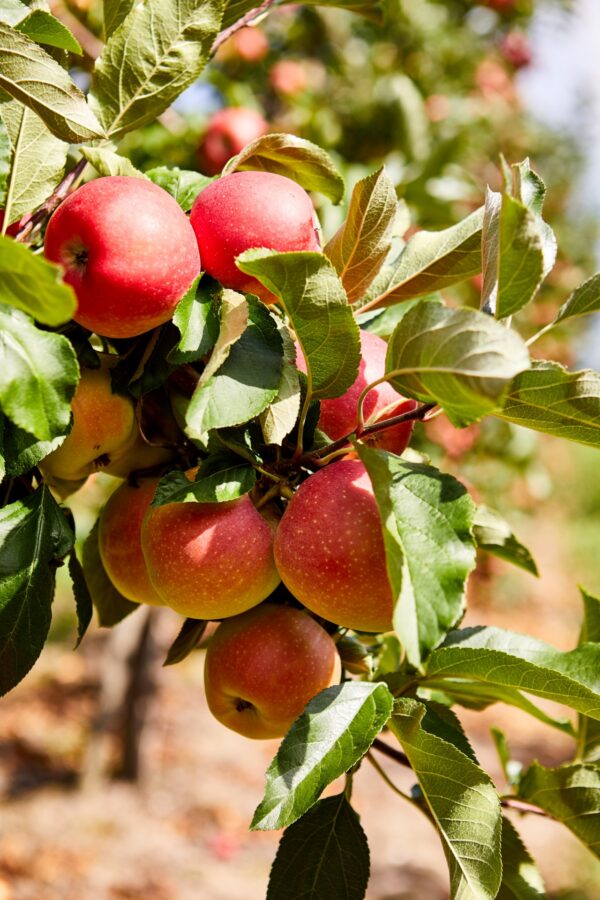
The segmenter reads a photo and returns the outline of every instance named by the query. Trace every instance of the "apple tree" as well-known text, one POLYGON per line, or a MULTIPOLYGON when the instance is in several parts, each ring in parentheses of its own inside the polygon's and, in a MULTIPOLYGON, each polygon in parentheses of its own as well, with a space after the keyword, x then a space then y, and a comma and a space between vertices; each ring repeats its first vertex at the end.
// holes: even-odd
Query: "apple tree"
MULTIPOLYGON (((267 898, 328 897, 361 900, 369 878, 368 842, 352 803, 352 782, 369 763, 389 782, 378 761, 384 755, 413 772, 414 789, 403 797, 429 819, 447 855, 452 898, 543 897, 542 880, 505 809, 547 815, 568 828, 597 855, 599 843, 600 600, 582 589, 583 623, 579 645, 564 653, 517 630, 460 626, 477 552, 494 554, 536 575, 536 564, 498 512, 477 504, 463 483, 409 446, 414 423, 443 415, 458 429, 489 417, 592 447, 600 446, 600 375, 529 355, 539 336, 520 313, 534 300, 556 260, 556 239, 543 214, 545 186, 526 160, 501 166, 500 186, 459 223, 440 230, 418 230, 385 170, 376 168, 352 188, 345 220, 334 234, 321 234, 309 195, 340 204, 346 186, 331 157, 316 144, 286 133, 268 133, 250 142, 213 177, 164 165, 141 171, 119 149, 124 139, 165 113, 183 90, 196 81, 219 45, 257 12, 244 0, 159 0, 103 4, 103 43, 85 95, 69 75, 69 58, 82 50, 72 32, 41 5, 6 0, 0 11, 0 185, 3 220, 0 242, 0 466, 0 690, 10 691, 34 665, 48 636, 57 566, 68 565, 82 641, 96 608, 100 625, 114 625, 146 603, 170 606, 184 617, 167 662, 178 662, 210 632, 204 677, 208 703, 216 718, 245 737, 281 737, 251 828, 285 829, 271 874, 267 898), (553 769, 535 763, 515 776, 507 737, 497 740, 508 783, 500 792, 479 763, 454 708, 483 708, 499 702, 518 708, 574 739, 572 761, 553 769), (63 501, 100 469, 122 479, 77 557, 76 523, 63 501), (479 309, 463 303, 457 285, 481 275, 479 309), (345 788, 323 800, 322 791, 343 775, 345 788), (559 703, 568 714, 552 715, 541 700, 559 703)), ((578 286, 545 330, 600 310, 600 275, 578 286)), ((340 2, 341 6, 384 26, 394 3, 340 2)))

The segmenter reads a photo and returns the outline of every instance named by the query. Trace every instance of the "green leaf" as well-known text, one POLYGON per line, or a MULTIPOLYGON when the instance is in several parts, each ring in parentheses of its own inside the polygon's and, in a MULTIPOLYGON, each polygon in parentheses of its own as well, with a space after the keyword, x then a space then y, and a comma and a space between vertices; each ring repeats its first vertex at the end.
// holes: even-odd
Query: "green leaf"
POLYGON ((69 552, 73 545, 73 535, 68 526, 65 517, 46 487, 42 486, 33 494, 0 510, 0 694, 4 694, 15 686, 29 671, 39 656, 47 637, 51 618, 51 607, 55 585, 55 571, 58 564, 69 552))
POLYGON ((224 502, 234 500, 251 491, 255 484, 257 476, 256 471, 252 466, 242 461, 239 456, 231 455, 212 455, 202 462, 194 482, 190 482, 183 472, 174 471, 162 477, 158 485, 152 506, 161 506, 176 502, 201 502, 205 503, 224 502))
POLYGON ((456 625, 464 613, 466 578, 475 566, 475 550, 471 532, 475 506, 464 486, 454 478, 428 466, 409 463, 394 455, 357 443, 356 447, 370 477, 381 516, 388 574, 395 600, 394 627, 405 649, 408 661, 418 668, 429 651, 443 640, 449 629, 456 625))
POLYGON ((58 62, 30 38, 0 23, 0 87, 40 116, 51 132, 64 141, 77 143, 103 137, 102 128, 87 103, 83 94, 75 85, 67 73, 58 62))
POLYGON ((518 797, 534 804, 571 830, 596 856, 600 858, 600 767, 592 764, 578 764, 566 765, 555 768, 545 768, 535 761, 524 774, 519 783, 518 797))
POLYGON ((341 396, 356 380, 360 361, 360 348, 359 331, 341 283, 331 263, 319 253, 309 252, 278 253, 274 251, 259 249, 246 251, 237 258, 238 267, 246 273, 256 277, 279 298, 289 318, 307 365, 308 392, 314 400, 341 396))
POLYGON ((478 507, 475 517, 473 532, 478 547, 537 576, 539 575, 535 561, 526 547, 518 541, 508 523, 495 511, 484 505, 478 507))
POLYGON ((414 306, 423 302, 442 304, 443 300, 440 294, 435 293, 422 298, 417 298, 405 301, 398 305, 379 310, 375 310, 356 316, 356 320, 362 330, 371 331, 387 341, 399 323, 414 306))
POLYGON ((453 745, 476 764, 479 763, 472 747, 457 716, 449 707, 434 701, 425 701, 425 711, 421 724, 425 731, 436 736, 453 745))
POLYGON ((391 248, 391 243, 398 204, 394 185, 382 169, 381 169, 357 183, 353 191, 346 220, 324 248, 324 252, 334 266, 342 282, 350 304, 361 298, 381 268, 391 248))
POLYGON ((0 305, 0 408, 14 423, 40 440, 47 441, 66 433, 71 419, 70 403, 77 383, 79 372, 76 356, 69 341, 60 335, 45 332, 36 328, 25 314, 15 309, 0 305))
POLYGON ((113 151, 106 148, 94 147, 82 147, 82 154, 101 176, 122 176, 135 177, 145 179, 146 177, 143 173, 136 169, 129 159, 118 154, 113 151))
POLYGON ((7 195, 5 201, 5 227, 17 221, 25 214, 37 208, 52 192, 63 176, 67 157, 68 144, 54 136, 39 116, 18 101, 9 99, 0 102, 0 115, 6 127, 11 146, 11 167, 7 183, 7 195))
MULTIPOLYGON (((193 362, 205 356, 214 346, 219 336, 219 319, 217 311, 217 302, 222 292, 220 288, 214 284, 196 280, 177 306, 173 318, 173 323, 179 330, 180 340, 168 355, 168 361, 176 365, 193 362)), ((229 309, 227 298, 225 298, 225 309, 229 309)))
POLYGON ((600 272, 579 285, 567 300, 560 308, 555 318, 554 322, 558 323, 567 319, 583 316, 600 310, 600 272))
POLYGON ((416 775, 427 806, 440 834, 451 872, 451 897, 456 898, 473 898, 479 900, 491 900, 496 897, 502 878, 501 855, 501 811, 500 802, 491 780, 481 768, 454 745, 428 730, 424 705, 412 699, 400 698, 396 703, 390 726, 400 743, 416 775))
POLYGON ((85 541, 83 547, 83 570, 86 583, 98 616, 99 625, 103 627, 111 627, 115 625, 140 606, 123 597, 108 577, 100 556, 98 544, 98 520, 97 520, 85 541))
POLYGON ((190 212, 197 195, 215 179, 190 170, 184 170, 174 167, 161 166, 149 170, 145 173, 146 177, 171 194, 185 212, 190 212))
POLYGON ((179 633, 169 649, 165 660, 162 666, 168 666, 176 664, 180 662, 184 659, 197 647, 201 640, 208 625, 208 621, 186 618, 179 633))
POLYGON ((295 364, 296 360, 296 350, 288 329, 284 322, 280 321, 277 326, 283 343, 284 357, 281 376, 277 394, 274 400, 260 416, 260 423, 265 444, 281 445, 286 436, 292 431, 297 420, 300 408, 301 394, 299 375, 295 364))
POLYGON ((134 5, 135 0, 103 0, 102 6, 103 10, 104 33, 105 39, 108 39, 128 15, 134 5))
POLYGON ((63 440, 62 436, 58 437, 51 441, 40 441, 32 435, 15 425, 7 418, 0 414, 0 423, 2 423, 4 453, 6 460, 6 475, 12 478, 17 477, 27 472, 35 466, 46 456, 60 445, 63 440))
POLYGON ((19 0, 0 0, 0 22, 10 26, 15 26, 29 15, 31 11, 25 4, 19 0))
POLYGON ((79 55, 83 54, 81 46, 69 29, 58 19, 44 9, 34 9, 28 16, 17 25, 17 30, 26 35, 37 43, 54 47, 79 55))
MULTIPOLYGON (((11 151, 10 140, 1 116, 1 111, 2 107, 0 105, 0 207, 5 209, 6 197, 6 186, 11 167, 10 163, 11 151)), ((7 225, 11 223, 6 220, 7 225)))
POLYGON ((547 361, 535 361, 530 369, 516 376, 509 387, 501 407, 494 412, 495 416, 533 430, 596 447, 600 446, 600 373, 590 370, 570 372, 558 363, 547 361))
POLYGON ((240 336, 234 331, 235 342, 228 345, 225 361, 219 364, 212 362, 225 348, 221 341, 223 328, 209 362, 191 399, 186 415, 186 432, 190 438, 206 442, 210 430, 243 424, 263 412, 277 395, 283 362, 282 340, 273 317, 264 304, 256 300, 248 299, 248 325, 240 336))
MULTIPOLYGON (((31 252, 26 246, 3 235, 0 239, 0 302, 19 309, 46 325, 57 326, 69 320, 75 312, 76 300, 73 289, 62 281, 62 273, 60 267, 31 252)), ((17 322, 24 321, 19 315, 17 322)))
POLYGON ((86 582, 84 572, 73 547, 69 555, 68 568, 72 583, 76 605, 76 609, 78 624, 78 631, 75 649, 79 647, 84 636, 91 621, 93 612, 93 602, 86 582))
POLYGON ((484 684, 488 690, 496 687, 514 689, 557 702, 600 720, 600 645, 587 644, 568 652, 562 652, 543 642, 528 636, 491 627, 474 627, 451 632, 444 644, 430 655, 426 667, 426 681, 429 685, 433 682, 444 691, 443 683, 447 680, 451 691, 455 680, 464 683, 468 679, 484 684))
POLYGON ((535 215, 542 242, 543 264, 543 278, 549 273, 553 267, 557 257, 557 242, 553 230, 542 218, 543 207, 546 194, 546 187, 539 175, 531 169, 529 159, 527 158, 521 162, 512 165, 507 173, 507 180, 506 189, 513 197, 526 207, 535 215))
POLYGON ((223 0, 147 0, 132 6, 128 14, 111 34, 94 68, 92 105, 107 133, 116 138, 155 119, 189 86, 198 78, 208 60, 211 48, 221 24, 223 0))
POLYGON ((503 877, 497 900, 544 900, 546 895, 543 881, 534 861, 524 845, 516 829, 510 820, 503 816, 502 821, 502 865, 503 877))
POLYGON ((455 426, 467 425, 496 409, 515 375, 529 367, 530 361, 524 342, 517 334, 483 313, 466 308, 450 309, 434 303, 421 302, 406 315, 396 328, 389 342, 386 367, 393 387, 402 394, 426 402, 438 402, 455 426))
POLYGON ((220 320, 218 336, 214 344, 210 358, 202 373, 200 380, 201 385, 206 384, 213 375, 217 372, 227 359, 233 345, 237 342, 248 327, 249 315, 248 302, 243 295, 231 290, 227 289, 223 291, 220 309, 220 320))
POLYGON ((252 141, 236 156, 229 160, 223 170, 223 175, 238 171, 254 170, 271 172, 291 179, 308 191, 319 192, 337 204, 341 201, 344 195, 344 182, 328 154, 318 146, 302 138, 289 134, 267 134, 252 141))
MULTIPOLYGON (((583 715, 579 715, 577 749, 577 758, 585 762, 591 762, 600 763, 600 723, 583 715)), ((584 608, 584 617, 579 641, 580 645, 589 642, 600 643, 600 599, 590 594, 580 587, 580 591, 584 608)))
POLYGON ((315 804, 324 788, 357 763, 366 752, 391 715, 393 699, 386 685, 351 681, 327 688, 310 701, 304 712, 290 728, 268 770, 265 796, 255 812, 251 827, 256 830, 266 830, 287 827, 297 820, 315 804))
POLYGON ((369 878, 370 860, 367 838, 356 814, 343 793, 320 801, 300 819, 284 831, 271 871, 266 900, 321 900, 363 900, 369 878))
POLYGON ((379 296, 370 299, 361 310, 386 307, 408 299, 430 294, 467 279, 481 272, 481 238, 483 219, 483 209, 479 209, 457 224, 439 232, 419 231, 408 240, 388 285, 379 296))
POLYGON ((519 201, 506 194, 500 194, 487 189, 482 241, 483 263, 483 273, 482 308, 500 319, 512 315, 529 303, 536 293, 543 279, 544 265, 542 236, 538 217, 519 201))
MULTIPOLYGON (((314 5, 326 7, 340 8, 364 17, 379 24, 383 23, 383 4, 378 0, 305 0, 304 5, 314 5)), ((226 0, 222 28, 224 29, 236 22, 246 13, 256 8, 257 0, 226 0)), ((296 0, 285 0, 290 4, 296 0)))

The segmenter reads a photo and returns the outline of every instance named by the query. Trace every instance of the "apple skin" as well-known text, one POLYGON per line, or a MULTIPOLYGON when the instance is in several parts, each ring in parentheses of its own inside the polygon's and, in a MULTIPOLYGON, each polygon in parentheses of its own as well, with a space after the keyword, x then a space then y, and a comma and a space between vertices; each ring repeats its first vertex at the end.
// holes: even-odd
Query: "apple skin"
POLYGON ((238 616, 228 619, 219 626, 208 647, 205 663, 205 691, 210 710, 223 725, 249 738, 262 739, 283 737, 311 699, 322 690, 340 680, 341 663, 333 640, 321 626, 305 612, 291 607, 266 603, 238 616))
POLYGON ((289 502, 276 533, 274 548, 276 564, 283 582, 297 599, 311 611, 336 624, 361 631, 372 632, 388 631, 392 628, 393 596, 387 573, 381 520, 369 477, 361 461, 352 458, 334 462, 307 479, 289 502))
POLYGON ((267 133, 269 129, 268 123, 260 113, 252 108, 240 107, 230 107, 218 111, 211 117, 198 152, 200 167, 207 175, 215 175, 220 173, 227 161, 233 156, 237 154, 249 143, 267 133))
MULTIPOLYGON (((357 411, 359 397, 367 385, 376 381, 385 374, 387 343, 376 334, 360 330, 361 358, 358 375, 352 386, 341 397, 322 400, 318 426, 333 442, 352 432, 357 426, 357 411)), ((418 405, 414 400, 404 398, 387 382, 383 382, 371 390, 366 396, 363 405, 363 416, 365 424, 369 423, 410 411, 418 405)), ((400 455, 404 452, 412 436, 414 422, 406 422, 378 433, 369 438, 369 442, 381 448, 400 455)), ((296 366, 306 374, 306 362, 298 344, 296 344, 296 366)))
MULTIPOLYGON (((14 237, 17 235, 23 223, 24 217, 9 225, 7 229, 6 228, 5 236, 14 237)), ((4 209, 0 209, 0 231, 2 230, 4 223, 4 219, 5 213, 4 209)))
POLYGON ((124 482, 110 497, 100 515, 98 539, 100 555, 109 578, 123 596, 135 602, 153 605, 162 605, 161 599, 150 581, 141 545, 141 531, 142 523, 154 496, 159 478, 148 478, 140 481, 137 487, 124 482))
POLYGON ((281 252, 292 251, 320 251, 318 232, 315 228, 315 215, 310 197, 297 183, 283 176, 269 172, 243 171, 230 174, 213 182, 198 195, 191 212, 191 223, 195 232, 205 271, 226 287, 255 294, 271 303, 275 298, 256 279, 240 271, 235 264, 235 258, 247 249, 263 247, 281 252))
POLYGON ((107 337, 123 338, 136 336, 170 320, 177 304, 200 271, 200 259, 197 245, 187 217, 173 198, 163 189, 144 179, 120 176, 106 176, 84 184, 64 201, 50 219, 45 238, 45 255, 49 260, 62 264, 65 270, 64 280, 74 288, 78 304, 75 321, 92 331, 107 337))
MULTIPOLYGON (((151 581, 165 604, 182 615, 202 619, 218 619, 236 615, 260 603, 273 591, 280 581, 273 557, 273 536, 276 524, 271 513, 265 510, 257 511, 247 494, 236 500, 222 503, 176 503, 150 508, 142 526, 142 546, 151 581)), ((191 481, 194 475, 187 473, 191 481)))

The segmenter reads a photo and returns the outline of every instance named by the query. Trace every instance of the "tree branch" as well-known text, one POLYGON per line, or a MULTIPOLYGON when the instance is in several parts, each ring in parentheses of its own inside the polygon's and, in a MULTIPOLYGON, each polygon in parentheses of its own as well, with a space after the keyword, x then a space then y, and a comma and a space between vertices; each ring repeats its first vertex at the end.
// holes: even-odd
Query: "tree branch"
POLYGON ((373 749, 377 750, 386 756, 404 766, 412 769, 407 756, 401 751, 391 747, 379 738, 375 738, 372 745, 373 749))
POLYGON ((216 37, 211 49, 211 56, 215 54, 219 47, 224 43, 236 32, 246 26, 256 18, 276 4, 279 0, 264 0, 261 5, 249 11, 241 18, 223 31, 216 37))

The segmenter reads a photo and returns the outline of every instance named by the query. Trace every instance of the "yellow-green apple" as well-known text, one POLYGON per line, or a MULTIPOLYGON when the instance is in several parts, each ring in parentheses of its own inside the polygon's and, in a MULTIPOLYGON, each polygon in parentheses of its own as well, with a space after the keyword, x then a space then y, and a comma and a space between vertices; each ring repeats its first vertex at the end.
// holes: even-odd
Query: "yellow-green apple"
POLYGON ((170 320, 177 304, 201 270, 197 243, 187 217, 174 199, 164 190, 146 179, 120 176, 107 176, 84 184, 64 201, 50 219, 45 238, 45 257, 64 266, 64 280, 74 288, 78 305, 74 319, 83 326, 103 336, 121 338, 136 336, 170 320))
POLYGON ((368 474, 360 460, 345 459, 333 463, 311 476, 303 483, 289 503, 276 532, 274 550, 276 563, 283 582, 297 599, 311 611, 339 625, 366 632, 380 632, 392 629, 393 597, 387 573, 381 519, 368 474))
POLYGON ((125 482, 111 495, 100 516, 98 538, 100 555, 106 571, 110 579, 123 596, 135 602, 161 606, 161 599, 150 581, 141 545, 141 532, 142 522, 152 501, 159 478, 142 479, 136 487, 125 482))
MULTIPOLYGON (((360 334, 361 348, 361 359, 358 376, 351 387, 340 397, 322 400, 318 426, 333 442, 357 429, 358 398, 367 386, 384 376, 387 346, 384 340, 373 333, 361 330, 360 334)), ((366 394, 363 405, 363 423, 368 424, 411 411, 417 406, 415 400, 403 398, 388 382, 382 382, 366 394)), ((368 440, 381 448, 400 455, 406 448, 411 438, 414 423, 409 421, 379 432, 368 440)), ((296 362, 301 371, 306 372, 306 362, 298 344, 296 362)))
POLYGON ((226 287, 254 293, 271 303, 275 298, 257 280, 240 271, 235 264, 236 257, 249 248, 267 248, 279 251, 320 251, 320 246, 314 211, 310 197, 300 186, 290 179, 270 172, 243 171, 232 173, 214 181, 198 195, 191 212, 191 223, 196 235, 205 271, 226 287))
POLYGON ((332 638, 307 612, 290 607, 267 603, 225 621, 218 628, 208 647, 205 663, 205 689, 209 707, 214 716, 227 727, 249 738, 275 738, 284 736, 309 701, 319 692, 339 680, 341 668, 339 656, 332 638))
MULTIPOLYGON (((142 527, 142 546, 151 581, 165 604, 184 616, 203 619, 220 619, 238 614, 262 602, 274 589, 280 581, 273 557, 273 537, 277 522, 272 513, 264 508, 258 511, 247 494, 236 500, 222 503, 177 502, 149 509, 142 527)), ((193 481, 193 473, 186 474, 193 481)))
POLYGON ((269 128, 268 124, 262 115, 257 111, 251 108, 241 107, 230 107, 218 111, 211 117, 198 152, 200 167, 207 175, 214 175, 220 173, 227 161, 233 156, 237 154, 249 143, 267 133, 269 128))

